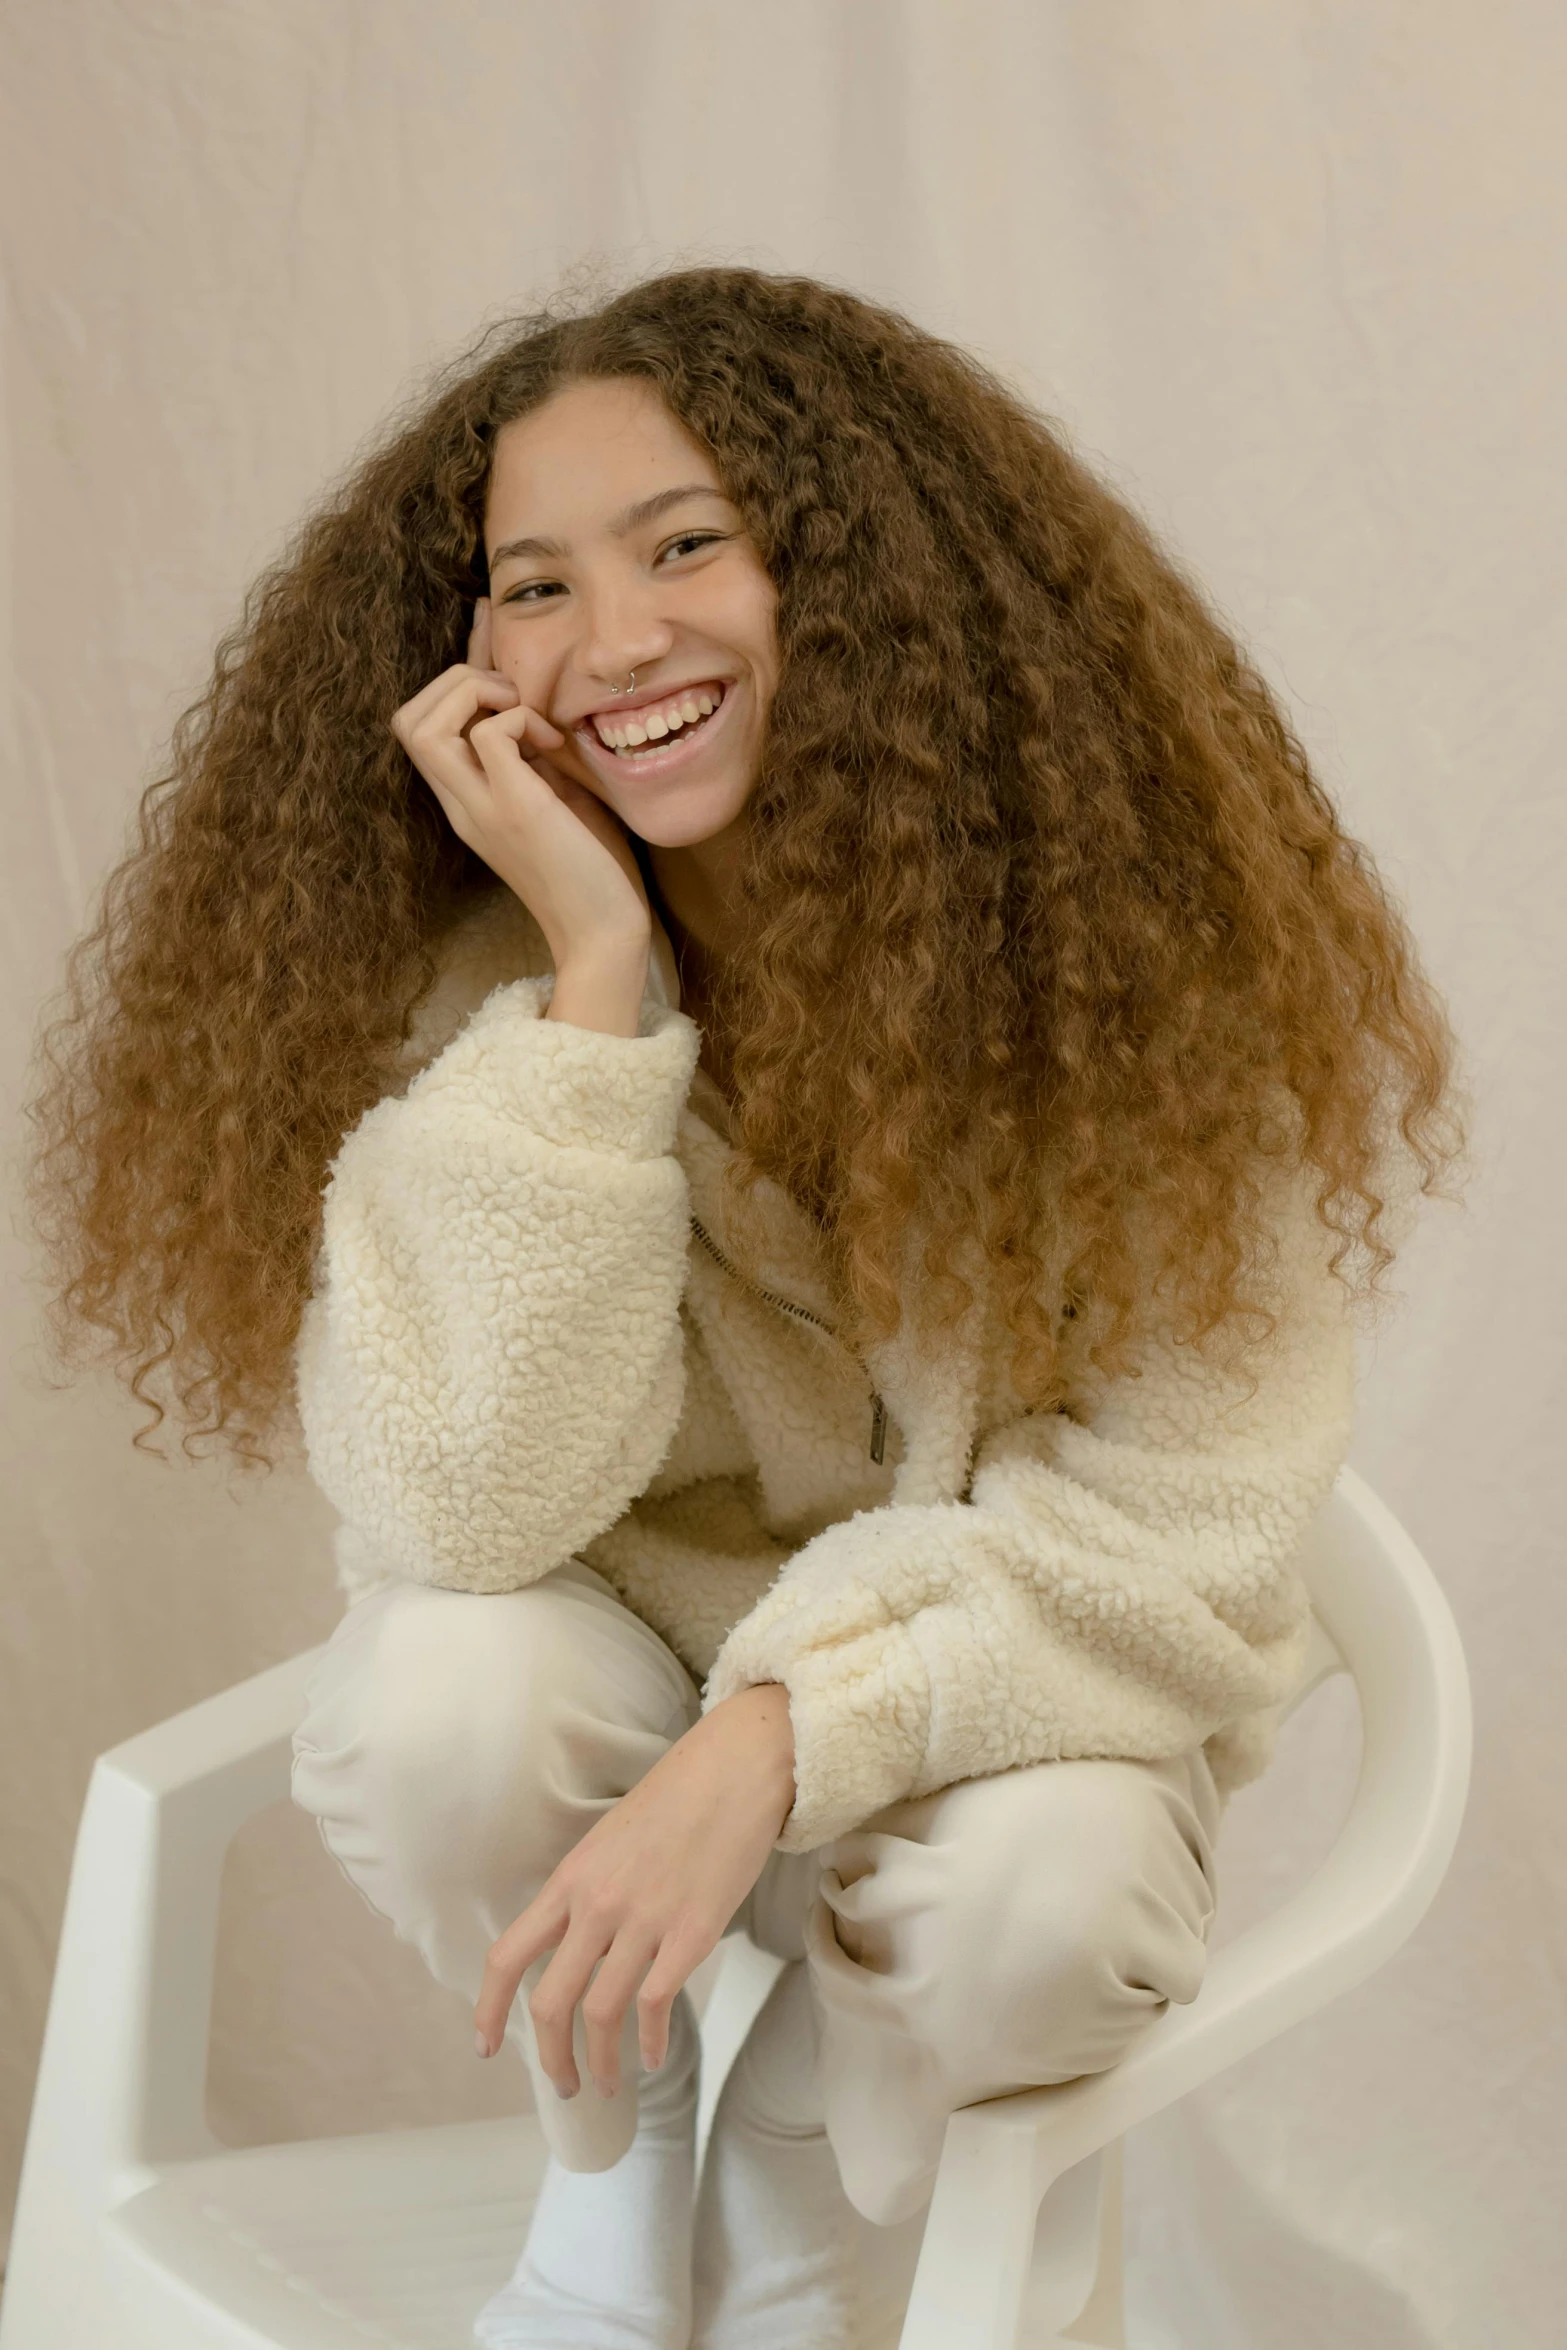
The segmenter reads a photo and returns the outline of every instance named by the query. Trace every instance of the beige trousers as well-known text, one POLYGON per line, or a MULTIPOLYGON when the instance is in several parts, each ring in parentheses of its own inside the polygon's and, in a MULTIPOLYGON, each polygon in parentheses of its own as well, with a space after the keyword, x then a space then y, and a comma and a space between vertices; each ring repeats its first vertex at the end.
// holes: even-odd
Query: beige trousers
MULTIPOLYGON (((915 2213, 930 2195, 949 2113, 979 2099, 1103 2070, 1117 2062, 1170 2001, 1189 2002, 1199 1990, 1215 1896, 1213 1849, 1220 1809, 1201 1750, 1157 1765, 1110 1758, 1048 1763, 967 1781, 886 1809, 835 1842, 805 1854, 772 1853, 733 1922, 767 1952, 806 1963, 817 2012, 825 2121, 849 2198, 866 2217, 886 2225, 915 2213)), ((479 1596, 406 1583, 380 1587, 346 1610, 315 1669, 295 1741, 293 1792, 350 1880, 447 1987, 476 2000, 487 1947, 533 1898, 566 1853, 700 1715, 699 1690, 676 1656, 595 1571, 573 1561, 526 1589, 479 1596)), ((580 2095, 563 2101, 539 2067, 526 2000, 548 1954, 526 1976, 507 2031, 529 2067, 542 2126, 558 2161, 571 2170, 607 2169, 632 2141, 640 2067, 633 2005, 622 2044, 623 2092, 606 2101, 593 2092, 577 2018, 580 2095)))

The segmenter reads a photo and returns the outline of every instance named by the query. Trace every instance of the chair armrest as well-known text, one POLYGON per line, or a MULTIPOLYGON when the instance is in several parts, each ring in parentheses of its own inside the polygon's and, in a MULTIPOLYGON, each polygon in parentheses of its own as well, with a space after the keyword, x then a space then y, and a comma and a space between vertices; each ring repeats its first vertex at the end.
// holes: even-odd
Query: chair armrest
POLYGON ((150 2165, 218 2151, 205 2119, 205 2086, 219 1897, 224 1856, 233 1835, 249 1816, 288 1793, 292 1735, 317 1650, 312 1649, 214 1696, 105 1752, 94 1765, 76 1841, 28 2144, 28 2162, 91 2161, 118 2182, 118 2197, 146 2182, 150 2165))
POLYGON ((1288 1902, 1212 1955, 1197 2000, 1169 2010, 1131 2052, 1107 2072, 962 2108, 950 2118, 946 2146, 962 2164, 997 2132, 1029 2138, 1036 2195, 1074 2165, 1357 1984, 1389 1958, 1424 1916, 1445 1874, 1463 1817, 1471 1763, 1472 1717, 1468 1675, 1457 1628, 1444 1594, 1412 1540, 1356 1472, 1344 1468, 1317 1524, 1304 1562, 1317 1621, 1302 1678, 1286 1713, 1340 1664, 1354 1673, 1365 1732, 1356 1795, 1334 1846, 1314 1875, 1288 1902))
POLYGON ((1307 1654, 1299 1677, 1291 1694, 1277 1711, 1281 1726, 1324 1681, 1348 1669, 1345 1660, 1318 1615, 1314 1611, 1309 1629, 1307 1654))
POLYGON ((190 1829, 228 1841, 249 1816, 288 1793, 293 1731, 304 1710, 306 1684, 322 1649, 318 1645, 190 1707, 105 1752, 95 1767, 127 1782, 190 1829))

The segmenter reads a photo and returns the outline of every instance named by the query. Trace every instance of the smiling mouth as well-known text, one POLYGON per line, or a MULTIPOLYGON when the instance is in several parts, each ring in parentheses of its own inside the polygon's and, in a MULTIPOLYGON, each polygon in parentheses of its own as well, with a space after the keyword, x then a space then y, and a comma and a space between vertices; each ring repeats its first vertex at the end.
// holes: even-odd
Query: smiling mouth
POLYGON ((591 734, 599 747, 627 764, 647 758, 694 739, 723 707, 729 688, 723 681, 710 681, 696 687, 678 690, 663 701, 646 705, 620 717, 612 712, 594 713, 582 731, 591 734))

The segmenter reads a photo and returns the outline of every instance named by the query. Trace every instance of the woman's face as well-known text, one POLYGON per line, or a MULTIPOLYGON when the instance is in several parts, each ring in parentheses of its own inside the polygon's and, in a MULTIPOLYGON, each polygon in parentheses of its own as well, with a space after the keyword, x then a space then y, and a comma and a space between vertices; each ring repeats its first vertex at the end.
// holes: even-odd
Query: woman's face
POLYGON ((498 433, 484 516, 491 584, 492 663, 567 739, 550 761, 592 789, 636 835, 659 847, 686 847, 719 834, 739 816, 756 781, 765 719, 777 678, 776 592, 707 454, 641 379, 574 382, 498 433), (635 670, 634 690, 613 692, 635 670))

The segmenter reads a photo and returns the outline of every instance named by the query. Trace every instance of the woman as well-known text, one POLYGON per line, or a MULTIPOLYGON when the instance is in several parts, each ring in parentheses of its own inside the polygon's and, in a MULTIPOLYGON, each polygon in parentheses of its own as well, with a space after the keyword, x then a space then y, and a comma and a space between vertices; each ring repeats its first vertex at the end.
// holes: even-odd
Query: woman
POLYGON ((590 312, 508 325, 461 362, 310 523, 227 642, 97 932, 110 985, 47 1101, 37 1187, 71 1271, 58 1322, 108 1328, 142 1380, 162 1362, 252 1461, 294 1378, 309 1468, 334 1506, 345 1612, 312 1683, 293 1786, 350 1879, 473 2010, 481 2055, 510 2039, 528 2063, 553 2160, 515 2276, 475 2325, 485 2344, 830 2346, 863 2338, 869 2228, 920 2213, 955 2106, 1104 2068, 1201 1981, 1223 1802, 1264 1767, 1309 1617, 1293 1558, 1349 1443, 1354 1307, 1393 1259, 1384 1216, 1399 1167, 1428 1191, 1458 1146, 1446 1020, 1365 852, 1346 836, 1267 689, 1189 583, 1047 426, 970 359, 883 310, 810 281, 704 268, 640 283, 590 312), (693 2211, 694 1969, 736 1923, 785 1964, 725 2087, 693 2211))

